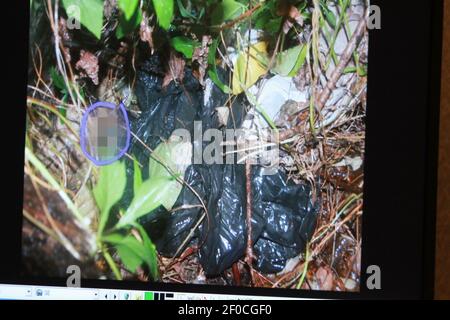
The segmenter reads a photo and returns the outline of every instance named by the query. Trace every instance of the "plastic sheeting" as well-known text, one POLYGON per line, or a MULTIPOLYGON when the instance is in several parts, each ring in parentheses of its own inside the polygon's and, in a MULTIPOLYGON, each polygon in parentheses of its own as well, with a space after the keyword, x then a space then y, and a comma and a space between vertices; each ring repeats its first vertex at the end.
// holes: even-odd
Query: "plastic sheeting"
MULTIPOLYGON (((280 170, 274 175, 265 175, 262 166, 252 166, 252 238, 256 256, 255 267, 268 274, 282 271, 288 259, 295 257, 303 251, 306 243, 314 231, 318 206, 318 200, 313 205, 311 187, 307 184, 297 184, 289 182, 285 174, 280 170)), ((202 198, 208 208, 208 215, 186 245, 196 242, 199 246, 199 260, 206 274, 212 276, 220 274, 245 255, 247 234, 246 213, 245 166, 236 164, 193 164, 186 171, 185 180, 202 198)), ((184 128, 193 131, 193 122, 199 120, 203 121, 203 130, 221 127, 216 108, 226 104, 228 96, 209 82, 210 88, 204 90, 187 68, 182 84, 171 83, 166 89, 161 88, 163 74, 158 60, 155 56, 139 71, 136 93, 142 113, 139 119, 132 121, 133 131, 146 143, 153 148, 163 140, 168 138, 175 129, 184 128)), ((189 188, 183 187, 171 213, 161 207, 141 219, 142 223, 162 255, 171 257, 182 250, 182 244, 190 234, 203 213, 199 200, 189 188), (184 206, 189 208, 175 210, 184 206)), ((232 107, 233 117, 229 117, 227 128, 239 127, 245 115, 245 109, 241 97, 236 99, 232 107)), ((135 142, 131 152, 142 159, 148 159, 148 154, 135 142)))

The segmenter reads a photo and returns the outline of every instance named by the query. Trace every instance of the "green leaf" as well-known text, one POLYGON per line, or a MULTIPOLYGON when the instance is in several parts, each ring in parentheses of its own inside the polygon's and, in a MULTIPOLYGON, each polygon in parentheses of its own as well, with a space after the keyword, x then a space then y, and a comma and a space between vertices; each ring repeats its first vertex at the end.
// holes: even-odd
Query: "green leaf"
POLYGON ((210 70, 209 69, 208 74, 211 79, 216 86, 220 88, 223 92, 227 94, 231 92, 231 91, 230 87, 224 84, 220 79, 218 75, 216 66, 215 66, 210 70))
POLYGON ((181 15, 182 17, 187 18, 196 19, 196 17, 187 10, 184 6, 181 0, 177 0, 178 7, 181 15))
POLYGON ((117 229, 134 223, 141 217, 149 213, 157 208, 161 205, 165 205, 166 209, 170 210, 177 198, 182 187, 178 181, 166 178, 158 178, 150 179, 144 182, 143 183, 131 202, 130 206, 117 224, 117 229))
POLYGON ((138 7, 139 1, 140 0, 118 0, 118 6, 122 11, 125 15, 126 20, 130 20, 133 16, 138 7))
POLYGON ((128 21, 125 17, 125 15, 120 15, 119 18, 119 22, 118 26, 116 30, 116 36, 119 40, 120 39, 129 34, 133 32, 140 24, 142 20, 142 12, 140 8, 137 9, 139 10, 135 10, 134 14, 128 21))
POLYGON ((283 21, 283 17, 277 15, 277 1, 271 1, 262 6, 254 14, 255 18, 255 29, 262 29, 266 32, 270 33, 274 33, 278 32, 280 28, 283 21))
POLYGON ((126 185, 126 170, 124 162, 116 162, 110 165, 101 167, 100 170, 98 182, 93 189, 93 194, 100 211, 100 216, 98 228, 98 234, 101 235, 108 220, 111 208, 120 200, 124 192, 126 185))
POLYGON ((234 65, 234 70, 232 80, 232 93, 237 95, 245 91, 258 81, 260 77, 266 74, 268 62, 267 51, 267 42, 261 41, 251 45, 245 52, 241 50, 234 65))
POLYGON ((53 65, 50 69, 50 76, 52 80, 54 86, 61 91, 66 89, 66 87, 63 76, 60 74, 59 73, 53 65))
POLYGON ((292 77, 296 76, 298 71, 302 68, 305 62, 309 47, 309 45, 303 45, 297 59, 296 63, 294 67, 288 75, 288 76, 292 77))
POLYGON ((135 273, 138 267, 142 265, 144 261, 140 255, 135 251, 140 249, 138 248, 139 242, 134 238, 133 238, 137 243, 137 244, 130 241, 126 244, 119 244, 115 246, 118 254, 120 258, 126 269, 133 273, 135 273))
POLYGON ((102 238, 103 241, 108 242, 115 245, 118 254, 122 262, 128 270, 134 273, 136 272, 138 267, 144 263, 148 266, 153 278, 156 279, 158 270, 157 267, 157 262, 156 249, 143 228, 139 225, 138 229, 142 237, 143 241, 141 244, 134 236, 130 235, 124 236, 118 233, 113 234, 102 238))
POLYGON ((215 61, 216 52, 218 47, 219 41, 219 39, 214 39, 209 49, 208 56, 208 64, 210 65, 210 69, 208 72, 209 76, 216 86, 220 88, 223 92, 227 94, 231 92, 231 89, 225 84, 221 81, 218 75, 216 66, 215 61))
POLYGON ((153 4, 158 20, 159 25, 164 29, 167 30, 169 29, 172 19, 174 11, 174 0, 152 0, 153 4))
POLYGON ((157 178, 163 178, 174 179, 173 175, 165 168, 168 167, 175 175, 183 175, 188 166, 191 164, 192 148, 191 143, 172 141, 160 143, 153 153, 149 163, 149 175, 150 179, 157 178))
POLYGON ((111 234, 105 235, 101 237, 101 240, 104 242, 106 242, 114 244, 119 244, 125 237, 125 236, 119 233, 113 233, 111 234))
POLYGON ((103 0, 61 0, 68 16, 71 18, 79 19, 81 24, 99 39, 100 39, 103 25, 103 0))
POLYGON ((166 143, 162 142, 154 151, 150 160, 149 169, 149 179, 141 184, 139 188, 135 193, 134 197, 129 207, 116 226, 118 228, 133 224, 141 217, 151 212, 162 205, 167 210, 171 210, 181 191, 182 185, 177 179, 178 176, 183 176, 191 161, 192 151, 192 147, 190 143, 178 142, 170 142, 166 143), (164 165, 152 158, 157 157, 164 165), (173 174, 165 168, 169 167, 173 174))
POLYGON ((200 46, 199 42, 193 40, 186 37, 181 36, 179 37, 175 37, 170 40, 170 42, 173 48, 177 51, 183 54, 186 58, 191 59, 193 55, 194 49, 200 46))
POLYGON ((308 45, 299 45, 289 49, 277 54, 276 63, 272 70, 274 72, 283 76, 287 76, 292 77, 296 75, 298 71, 303 65, 305 61, 308 50, 308 45))
POLYGON ((234 0, 224 0, 216 6, 213 12, 211 17, 211 21, 212 25, 219 25, 228 20, 231 20, 236 18, 246 10, 246 6, 243 4, 234 0))
POLYGON ((269 33, 275 33, 279 31, 281 27, 282 22, 283 22, 282 17, 278 17, 271 20, 264 26, 264 30, 269 33))
POLYGON ((334 29, 336 28, 336 24, 337 24, 335 15, 334 14, 327 6, 326 4, 321 4, 322 9, 324 14, 325 14, 325 18, 328 24, 334 29))
POLYGON ((140 225, 136 223, 134 226, 139 232, 143 240, 143 244, 148 253, 150 265, 149 266, 150 272, 154 280, 156 280, 159 278, 157 257, 157 253, 155 245, 152 242, 144 228, 140 225))
POLYGON ((143 182, 142 176, 142 172, 140 168, 139 163, 136 159, 133 160, 134 166, 134 179, 133 184, 134 182, 134 188, 133 188, 135 196, 141 186, 143 182))

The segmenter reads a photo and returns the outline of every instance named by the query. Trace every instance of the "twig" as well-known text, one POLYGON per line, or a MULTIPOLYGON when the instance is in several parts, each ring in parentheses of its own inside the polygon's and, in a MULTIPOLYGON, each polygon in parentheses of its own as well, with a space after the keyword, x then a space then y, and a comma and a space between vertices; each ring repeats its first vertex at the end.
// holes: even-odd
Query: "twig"
POLYGON ((224 30, 232 27, 237 23, 238 23, 243 20, 252 15, 256 10, 260 8, 262 4, 260 3, 243 13, 235 19, 221 26, 219 31, 223 31, 224 30))
MULTIPOLYGON (((347 46, 342 55, 338 65, 334 70, 326 86, 319 96, 316 102, 316 106, 317 110, 321 111, 325 105, 329 98, 345 68, 352 56, 353 51, 355 50, 361 39, 366 29, 366 19, 367 15, 366 13, 360 21, 347 46)), ((279 138, 280 140, 284 140, 293 136, 300 133, 305 125, 301 124, 293 128, 280 133, 279 138)))
POLYGON ((337 224, 333 230, 325 237, 323 239, 317 246, 313 252, 312 257, 315 257, 320 251, 323 247, 334 235, 342 226, 354 217, 354 215, 357 215, 360 211, 362 207, 362 203, 359 203, 341 222, 337 224))
POLYGON ((254 259, 252 239, 252 201, 251 178, 251 162, 247 161, 245 166, 246 180, 246 219, 247 231, 246 254, 245 261, 250 269, 251 275, 252 277, 252 268, 253 270, 252 264, 254 259))
POLYGON ((317 107, 319 111, 323 108, 325 104, 328 100, 332 92, 335 88, 336 84, 343 72, 346 66, 350 60, 354 51, 356 48, 366 29, 366 19, 367 15, 364 15, 360 21, 346 48, 341 56, 338 66, 334 69, 326 86, 320 95, 316 103, 316 107, 317 107))

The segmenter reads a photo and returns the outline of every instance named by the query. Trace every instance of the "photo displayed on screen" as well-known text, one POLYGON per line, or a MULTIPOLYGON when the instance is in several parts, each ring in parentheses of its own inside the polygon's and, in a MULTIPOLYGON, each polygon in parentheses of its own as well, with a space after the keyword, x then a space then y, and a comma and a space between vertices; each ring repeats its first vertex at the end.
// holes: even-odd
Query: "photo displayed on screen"
POLYGON ((21 274, 26 277, 67 278, 69 270, 79 270, 81 279, 99 279, 165 283, 358 292, 360 287, 366 101, 368 60, 367 0, 30 0, 29 59, 27 95, 21 274))

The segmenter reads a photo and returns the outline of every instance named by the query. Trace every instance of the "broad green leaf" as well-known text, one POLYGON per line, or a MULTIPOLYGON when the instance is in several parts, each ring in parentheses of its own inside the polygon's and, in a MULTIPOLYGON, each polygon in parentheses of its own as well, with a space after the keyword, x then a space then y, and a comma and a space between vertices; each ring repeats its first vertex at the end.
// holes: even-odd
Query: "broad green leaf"
POLYGON ((106 235, 105 235, 101 237, 101 240, 104 242, 112 243, 113 244, 117 244, 121 242, 125 237, 125 236, 119 233, 114 233, 106 235))
POLYGON ((118 5, 120 9, 121 9, 125 16, 126 20, 130 20, 133 16, 138 7, 139 1, 140 0, 118 0, 118 5))
POLYGON ((159 178, 167 178, 174 179, 171 172, 165 167, 168 167, 174 174, 183 176, 186 169, 191 163, 192 151, 192 147, 191 143, 172 141, 160 143, 153 153, 149 163, 149 175, 150 179, 159 178))
POLYGON ((283 76, 289 76, 291 77, 296 75, 298 71, 303 65, 305 61, 308 50, 308 45, 299 45, 289 49, 277 54, 276 63, 272 71, 283 76))
POLYGON ((124 236, 118 233, 113 234, 102 238, 103 241, 108 242, 116 246, 117 252, 123 263, 129 271, 136 272, 137 268, 144 263, 149 267, 152 277, 157 278, 157 260, 155 247, 142 227, 138 225, 138 229, 142 237, 143 241, 141 244, 134 236, 130 235, 124 236))
POLYGON ((98 234, 101 235, 108 220, 111 208, 120 200, 124 192, 126 185, 126 172, 125 163, 117 161, 110 165, 101 167, 97 184, 93 189, 93 192, 95 199, 100 211, 100 216, 98 230, 98 234))
POLYGON ((181 190, 182 186, 175 178, 171 179, 166 177, 161 178, 155 178, 144 181, 137 193, 134 197, 129 207, 117 224, 117 229, 134 223, 141 217, 149 213, 162 205, 168 210, 170 210, 177 198, 181 190))
POLYGON ((126 269, 133 273, 135 273, 136 272, 138 267, 142 265, 144 261, 140 255, 135 251, 140 249, 138 249, 139 242, 135 239, 133 238, 138 244, 137 246, 135 243, 133 247, 131 247, 131 243, 125 244, 119 244, 115 246, 118 254, 123 264, 125 265, 126 269))
POLYGON ((169 141, 161 143, 154 151, 150 160, 149 167, 149 179, 141 184, 135 193, 134 197, 129 207, 117 224, 118 228, 133 224, 141 217, 149 213, 162 205, 167 210, 171 210, 181 191, 182 185, 177 178, 184 175, 187 168, 191 164, 192 151, 192 147, 191 143, 169 141))
POLYGON ((132 17, 128 20, 125 17, 125 15, 120 15, 118 21, 119 19, 119 23, 116 30, 116 36, 119 40, 120 39, 129 34, 133 32, 140 24, 142 20, 142 12, 140 8, 138 8, 134 13, 132 17))
POLYGON ((133 183, 134 189, 133 187, 134 193, 135 195, 143 183, 142 174, 142 172, 138 162, 135 158, 133 161, 134 165, 134 179, 133 183))
POLYGON ((251 87, 262 76, 267 73, 267 65, 268 61, 267 54, 267 42, 262 41, 250 46, 250 49, 240 53, 234 65, 234 70, 232 84, 233 94, 237 95, 251 87))
POLYGON ((219 25, 228 20, 231 20, 236 18, 246 10, 246 6, 243 4, 234 0, 224 0, 218 4, 214 10, 211 17, 211 21, 212 25, 219 25))
POLYGON ((167 30, 169 29, 172 19, 174 11, 174 0, 152 0, 153 4, 158 20, 159 25, 164 29, 167 30))
POLYGON ((195 48, 199 47, 200 45, 198 42, 193 40, 186 37, 181 36, 179 37, 175 37, 170 40, 170 42, 173 48, 177 51, 183 54, 186 58, 191 59, 193 55, 195 48))
POLYGON ((87 29, 99 39, 100 39, 103 25, 103 0, 62 0, 62 2, 67 14, 70 18, 74 18, 78 20, 87 29))
POLYGON ((219 87, 223 92, 227 94, 231 92, 231 89, 221 81, 219 77, 217 72, 217 68, 214 66, 210 71, 209 69, 208 74, 211 79, 215 85, 219 87))

